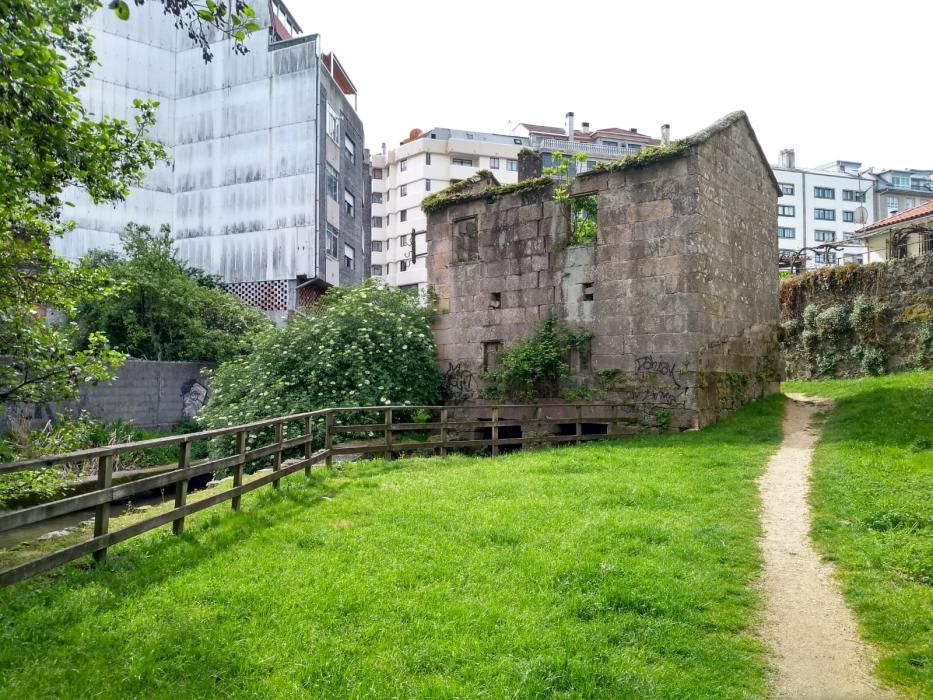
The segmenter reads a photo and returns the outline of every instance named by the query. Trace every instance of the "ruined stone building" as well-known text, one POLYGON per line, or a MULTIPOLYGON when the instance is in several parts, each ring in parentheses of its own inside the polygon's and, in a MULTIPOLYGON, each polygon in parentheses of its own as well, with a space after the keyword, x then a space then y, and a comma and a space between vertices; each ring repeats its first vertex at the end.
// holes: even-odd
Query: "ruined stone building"
POLYGON ((115 248, 126 224, 171 225, 181 259, 220 277, 226 288, 270 315, 279 318, 329 285, 356 284, 368 276, 370 175, 362 124, 356 112, 356 90, 346 70, 332 53, 323 53, 319 35, 300 35, 301 30, 282 0, 251 4, 261 28, 246 39, 247 54, 234 54, 230 40, 208 27, 214 59, 205 64, 200 49, 164 15, 162 3, 147 3, 133 8, 132 21, 122 21, 104 6, 91 20, 99 66, 81 93, 90 114, 132 120, 134 98, 158 100, 153 138, 165 144, 173 162, 157 166, 123 204, 95 206, 80 190, 67 193, 76 206, 65 211, 77 226, 56 244, 59 253, 75 260, 91 250, 115 248))
POLYGON ((623 403, 633 429, 657 425, 679 428, 702 427, 746 402, 778 390, 776 329, 778 310, 774 212, 780 190, 746 115, 738 111, 689 138, 581 174, 572 182, 570 197, 594 196, 597 205, 595 242, 572 246, 570 207, 553 199, 554 182, 544 177, 499 187, 487 174, 450 189, 432 201, 427 222, 429 280, 438 298, 439 314, 434 328, 441 370, 457 376, 473 401, 481 397, 483 372, 495 366, 497 354, 517 340, 529 337, 541 321, 551 315, 592 333, 589 348, 573 352, 568 386, 593 398, 623 403))

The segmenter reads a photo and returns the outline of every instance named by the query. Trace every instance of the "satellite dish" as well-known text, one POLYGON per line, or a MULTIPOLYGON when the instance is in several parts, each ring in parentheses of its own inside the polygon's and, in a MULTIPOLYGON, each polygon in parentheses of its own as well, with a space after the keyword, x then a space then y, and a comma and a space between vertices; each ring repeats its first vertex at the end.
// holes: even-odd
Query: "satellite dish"
POLYGON ((864 206, 860 206, 855 209, 854 214, 854 219, 856 223, 861 224, 867 224, 867 210, 864 206))

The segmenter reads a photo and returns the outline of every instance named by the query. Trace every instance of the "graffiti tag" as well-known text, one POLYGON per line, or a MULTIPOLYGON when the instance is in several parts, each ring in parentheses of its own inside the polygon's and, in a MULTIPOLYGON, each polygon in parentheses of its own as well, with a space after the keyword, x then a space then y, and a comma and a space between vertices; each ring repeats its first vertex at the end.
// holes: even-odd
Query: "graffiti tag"
POLYGON ((472 385, 473 381, 473 376, 471 372, 464 367, 462 363, 453 364, 449 362, 449 367, 444 376, 444 381, 443 388, 445 403, 453 405, 459 405, 464 403, 472 397, 473 393, 472 385))
POLYGON ((681 386, 675 375, 676 363, 672 363, 662 360, 657 360, 651 355, 636 358, 636 370, 641 372, 650 373, 665 377, 669 377, 678 388, 681 386))

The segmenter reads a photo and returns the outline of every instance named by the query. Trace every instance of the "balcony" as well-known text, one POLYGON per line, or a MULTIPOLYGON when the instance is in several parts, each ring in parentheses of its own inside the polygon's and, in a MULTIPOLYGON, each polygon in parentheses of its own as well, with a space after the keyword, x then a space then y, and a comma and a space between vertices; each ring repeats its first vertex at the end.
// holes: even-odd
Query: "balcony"
POLYGON ((604 159, 616 159, 632 155, 640 151, 642 147, 638 146, 615 147, 577 141, 571 142, 560 139, 534 137, 532 141, 532 148, 539 151, 558 152, 570 154, 583 153, 604 159))

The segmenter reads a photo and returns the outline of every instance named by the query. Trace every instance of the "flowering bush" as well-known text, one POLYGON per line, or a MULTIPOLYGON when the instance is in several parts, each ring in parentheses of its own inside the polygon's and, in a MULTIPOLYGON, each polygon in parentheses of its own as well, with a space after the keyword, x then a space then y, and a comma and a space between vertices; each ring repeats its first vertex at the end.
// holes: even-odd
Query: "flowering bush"
MULTIPOLYGON (((406 293, 369 280, 358 288, 333 288, 324 295, 321 306, 313 312, 296 315, 283 329, 269 329, 256 336, 253 352, 219 366, 211 381, 212 398, 198 419, 207 428, 224 427, 272 417, 336 406, 431 405, 439 402, 440 376, 435 363, 435 346, 429 329, 430 310, 406 293)), ((376 412, 366 416, 341 415, 339 421, 376 420, 376 412)), ((300 433, 301 425, 286 426, 286 438, 300 433)), ((263 436, 251 436, 253 444, 263 436)))

